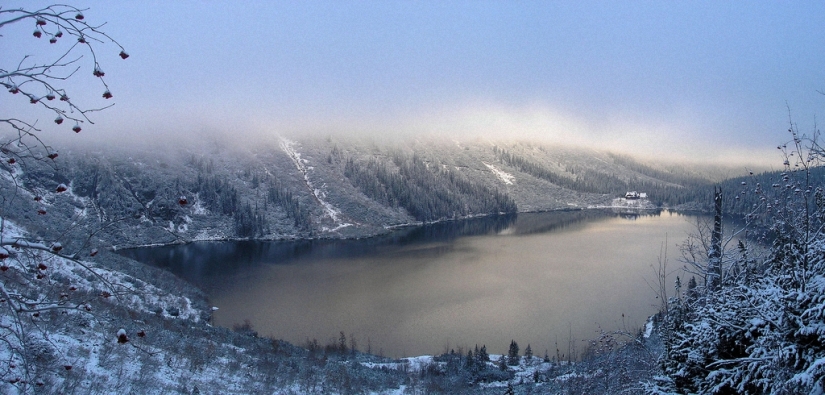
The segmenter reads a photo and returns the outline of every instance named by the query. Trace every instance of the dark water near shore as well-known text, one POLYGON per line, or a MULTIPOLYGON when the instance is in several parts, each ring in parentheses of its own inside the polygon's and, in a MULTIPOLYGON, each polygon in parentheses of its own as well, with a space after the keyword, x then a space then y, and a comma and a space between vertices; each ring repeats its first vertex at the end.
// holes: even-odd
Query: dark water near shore
POLYGON ((534 213, 452 222, 399 230, 386 236, 360 240, 310 240, 286 242, 208 242, 122 251, 125 255, 169 270, 203 288, 218 309, 213 316, 215 324, 228 327, 248 320, 261 335, 268 335, 299 344, 315 337, 323 345, 343 331, 354 336, 360 349, 394 357, 440 353, 447 349, 486 344, 491 353, 505 353, 512 338, 542 356, 546 348, 554 356, 557 343, 564 354, 570 341, 580 347, 585 339, 594 338, 597 328, 637 330, 659 305, 646 281, 655 282, 653 269, 666 242, 670 268, 677 269, 677 247, 695 227, 699 217, 667 212, 632 215, 590 210, 570 212, 534 213))

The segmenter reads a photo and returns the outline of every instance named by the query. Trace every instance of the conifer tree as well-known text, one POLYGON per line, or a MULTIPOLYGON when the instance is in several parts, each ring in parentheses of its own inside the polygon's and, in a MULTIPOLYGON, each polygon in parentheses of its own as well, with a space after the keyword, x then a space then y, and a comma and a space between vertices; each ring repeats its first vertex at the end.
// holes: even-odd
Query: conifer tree
POLYGON ((486 345, 483 345, 480 350, 478 354, 478 357, 480 361, 485 362, 489 362, 490 358, 486 348, 486 345))
POLYGON ((517 343, 513 340, 511 340, 511 343, 509 347, 508 356, 508 364, 512 366, 518 365, 519 361, 519 347, 517 343))

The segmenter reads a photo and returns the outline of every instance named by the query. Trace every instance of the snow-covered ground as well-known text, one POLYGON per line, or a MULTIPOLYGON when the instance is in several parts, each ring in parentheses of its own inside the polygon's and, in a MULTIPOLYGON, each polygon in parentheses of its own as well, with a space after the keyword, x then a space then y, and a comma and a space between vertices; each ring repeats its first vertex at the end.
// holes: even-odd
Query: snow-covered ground
POLYGON ((512 174, 507 173, 501 170, 490 164, 483 162, 484 165, 499 179, 506 185, 513 185, 515 178, 512 174))

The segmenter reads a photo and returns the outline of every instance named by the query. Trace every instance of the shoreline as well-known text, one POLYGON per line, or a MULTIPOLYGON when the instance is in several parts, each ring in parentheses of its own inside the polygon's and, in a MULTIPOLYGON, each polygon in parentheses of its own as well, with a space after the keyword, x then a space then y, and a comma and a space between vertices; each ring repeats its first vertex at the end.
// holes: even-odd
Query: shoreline
POLYGON ((583 211, 612 210, 618 209, 630 211, 644 212, 659 211, 670 211, 679 213, 705 214, 709 212, 702 210, 678 209, 663 207, 639 207, 617 206, 592 206, 586 207, 565 208, 544 210, 521 211, 513 213, 480 214, 461 217, 431 221, 423 221, 381 226, 385 231, 355 236, 343 236, 339 234, 337 238, 333 232, 323 236, 302 237, 297 235, 286 235, 282 237, 268 238, 245 238, 229 237, 183 240, 167 243, 152 243, 130 246, 113 246, 106 249, 115 252, 123 250, 184 245, 199 242, 237 242, 244 241, 267 242, 305 241, 322 240, 359 240, 375 238, 385 235, 397 230, 452 222, 511 215, 542 213, 557 213, 583 211))

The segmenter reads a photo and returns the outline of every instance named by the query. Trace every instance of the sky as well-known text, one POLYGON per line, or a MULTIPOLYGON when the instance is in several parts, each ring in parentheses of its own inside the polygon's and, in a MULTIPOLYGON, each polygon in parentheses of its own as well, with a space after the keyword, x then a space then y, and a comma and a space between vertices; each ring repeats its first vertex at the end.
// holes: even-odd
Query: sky
MULTIPOLYGON (((254 141, 260 135, 370 135, 375 137, 436 135, 449 137, 533 140, 590 146, 661 158, 728 160, 744 160, 775 155, 777 144, 788 140, 787 128, 791 119, 805 134, 813 132, 817 117, 825 113, 825 15, 825 2, 625 1, 245 1, 78 1, 71 3, 85 9, 88 22, 107 23, 103 29, 125 47, 131 58, 122 62, 114 45, 101 45, 98 56, 117 105, 93 116, 96 125, 89 125, 77 139, 141 140, 223 133, 236 139, 254 141)), ((49 45, 30 36, 33 26, 24 26, 18 36, 11 26, 0 29, 0 53, 44 56, 49 45)), ((48 3, 2 1, 5 8, 32 7, 48 3)), ((12 108, 9 96, 0 94, 0 107, 12 108)), ((92 81, 85 87, 99 97, 99 87, 92 81)))

